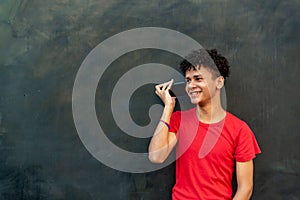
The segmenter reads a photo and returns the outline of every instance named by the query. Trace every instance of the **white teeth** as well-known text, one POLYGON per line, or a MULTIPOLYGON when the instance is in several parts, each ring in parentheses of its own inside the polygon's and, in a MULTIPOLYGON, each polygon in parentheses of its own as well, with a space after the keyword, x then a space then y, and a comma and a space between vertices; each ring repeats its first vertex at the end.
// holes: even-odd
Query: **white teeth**
POLYGON ((191 95, 196 95, 200 93, 201 92, 190 92, 191 95))

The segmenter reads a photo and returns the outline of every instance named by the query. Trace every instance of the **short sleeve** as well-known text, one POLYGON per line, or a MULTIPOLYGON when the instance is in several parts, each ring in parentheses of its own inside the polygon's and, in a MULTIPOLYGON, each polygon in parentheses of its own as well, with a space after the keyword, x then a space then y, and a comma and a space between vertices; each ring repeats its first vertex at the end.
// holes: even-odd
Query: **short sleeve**
POLYGON ((243 123, 240 129, 236 139, 236 143, 235 154, 234 156, 236 161, 239 162, 245 162, 251 160, 256 157, 256 154, 262 153, 259 147, 255 137, 253 133, 249 127, 246 123, 243 123))
POLYGON ((180 121, 180 115, 181 117, 180 111, 175 111, 177 112, 172 113, 170 121, 170 132, 177 133, 178 129, 179 129, 180 121))

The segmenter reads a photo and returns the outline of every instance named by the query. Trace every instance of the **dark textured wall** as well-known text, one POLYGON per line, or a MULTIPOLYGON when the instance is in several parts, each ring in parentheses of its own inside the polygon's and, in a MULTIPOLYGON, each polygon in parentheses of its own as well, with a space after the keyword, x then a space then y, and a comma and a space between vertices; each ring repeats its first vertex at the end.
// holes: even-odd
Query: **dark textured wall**
MULTIPOLYGON (((299 126, 300 122, 299 93, 299 34, 300 0, 267 0, 263 1, 217 0, 162 1, 102 0, 0 0, 0 180, 0 199, 152 199, 170 199, 171 189, 174 182, 174 164, 158 171, 142 174, 132 174, 117 171, 103 165, 89 154, 78 137, 72 117, 72 89, 76 74, 83 60, 93 48, 105 39, 122 31, 137 27, 152 26, 174 29, 190 36, 207 48, 215 47, 227 57, 231 64, 232 72, 226 86, 228 110, 247 121, 254 132, 263 152, 255 160, 255 183, 253 199, 288 199, 293 200, 300 199, 300 152, 299 147, 300 137, 299 126)), ((110 84, 126 69, 141 63, 154 62, 176 65, 177 60, 167 53, 147 50, 130 53, 127 58, 121 58, 115 62, 99 85, 109 96, 110 84)), ((145 152, 149 141, 126 138, 113 126, 107 126, 112 141, 123 147, 145 152)), ((97 94, 97 109, 100 120, 104 120, 103 124, 109 124, 112 119, 109 109, 109 101, 97 94)), ((133 116, 142 124, 147 122, 147 118, 141 118, 145 98, 145 94, 141 91, 134 104, 142 106, 132 107, 133 116)), ((153 88, 144 88, 151 93, 153 88)))

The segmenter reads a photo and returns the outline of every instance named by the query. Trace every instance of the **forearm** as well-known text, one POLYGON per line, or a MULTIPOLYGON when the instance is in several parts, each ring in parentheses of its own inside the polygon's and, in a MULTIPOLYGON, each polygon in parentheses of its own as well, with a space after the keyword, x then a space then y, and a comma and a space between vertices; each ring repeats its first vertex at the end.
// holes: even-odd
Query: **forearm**
POLYGON ((238 187, 237 191, 233 199, 234 200, 249 200, 251 196, 252 192, 252 185, 244 185, 246 186, 242 186, 238 187))
POLYGON ((251 196, 253 187, 253 160, 248 160, 250 161, 242 162, 236 162, 236 172, 237 182, 238 188, 237 186, 237 191, 233 199, 234 200, 249 200, 251 196))
MULTIPOLYGON (((168 156, 170 152, 170 145, 169 130, 167 126, 163 123, 159 122, 149 145, 149 158, 151 162, 158 163, 162 163, 168 156)), ((161 119, 162 120, 169 124, 170 122, 171 115, 173 111, 174 107, 172 106, 165 106, 162 114, 161 119)))

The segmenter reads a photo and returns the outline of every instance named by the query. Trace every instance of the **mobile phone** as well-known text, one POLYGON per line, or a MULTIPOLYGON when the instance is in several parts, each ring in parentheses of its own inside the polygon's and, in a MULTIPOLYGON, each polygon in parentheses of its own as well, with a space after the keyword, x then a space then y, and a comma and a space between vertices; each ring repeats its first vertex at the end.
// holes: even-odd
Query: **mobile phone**
POLYGON ((185 90, 186 84, 185 82, 177 82, 173 83, 173 84, 169 92, 172 97, 177 97, 186 96, 187 94, 185 90))

